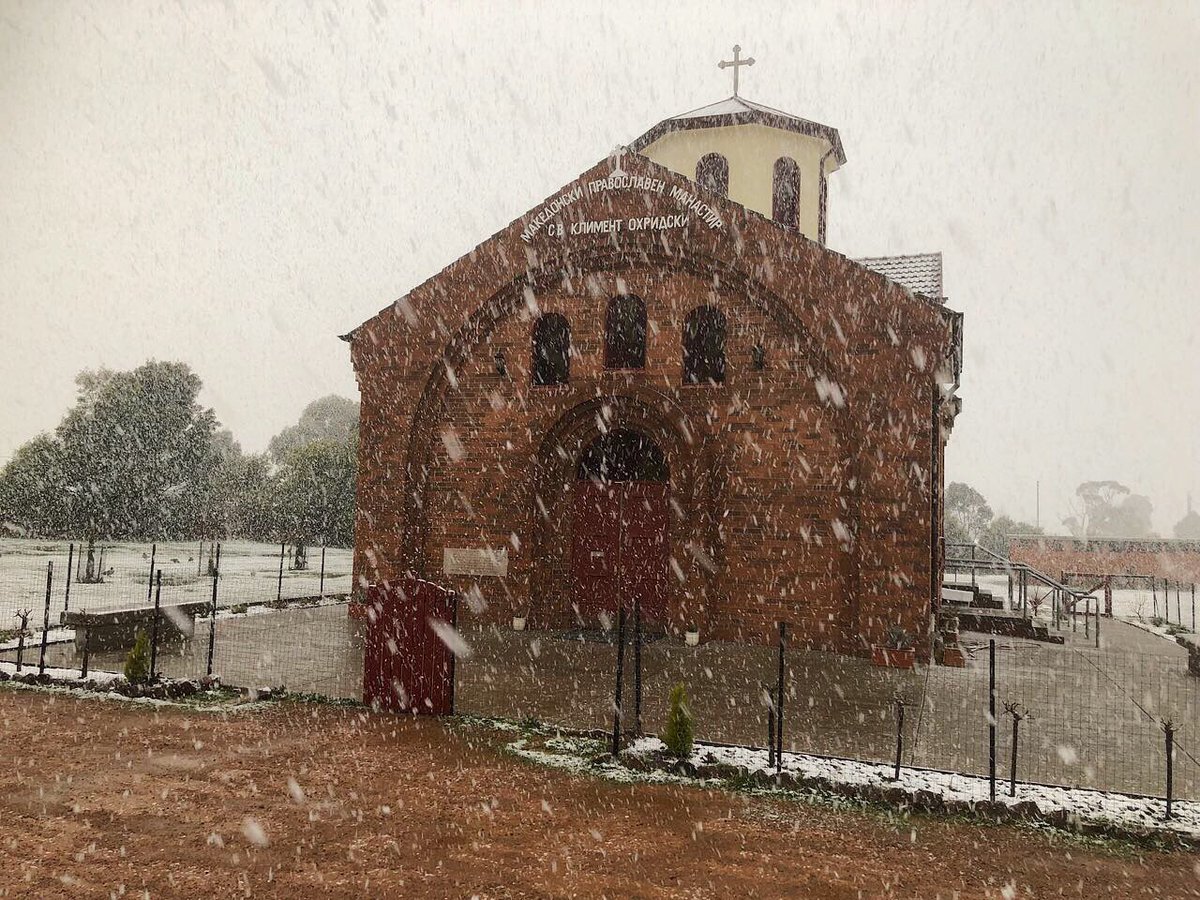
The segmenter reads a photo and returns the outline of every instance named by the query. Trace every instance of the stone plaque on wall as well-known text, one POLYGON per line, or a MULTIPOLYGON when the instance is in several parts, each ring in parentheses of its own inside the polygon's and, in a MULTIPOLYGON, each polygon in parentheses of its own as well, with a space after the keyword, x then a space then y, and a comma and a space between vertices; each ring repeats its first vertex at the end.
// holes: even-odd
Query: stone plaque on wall
POLYGON ((462 548, 447 548, 443 550, 443 570, 446 575, 460 575, 506 577, 508 570, 508 548, 490 549, 462 548))

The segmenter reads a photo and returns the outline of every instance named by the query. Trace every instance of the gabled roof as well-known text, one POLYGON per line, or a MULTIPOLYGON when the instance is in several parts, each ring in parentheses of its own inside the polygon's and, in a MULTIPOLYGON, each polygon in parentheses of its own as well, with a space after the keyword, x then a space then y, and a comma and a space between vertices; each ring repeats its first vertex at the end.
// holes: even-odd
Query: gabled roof
POLYGON ((485 308, 500 287, 547 277, 561 283, 563 271, 583 272, 590 265, 619 266, 623 260, 646 260, 649 253, 685 265, 696 259, 728 280, 747 277, 777 300, 813 340, 812 350, 836 376, 854 361, 845 352, 848 340, 875 340, 870 314, 861 318, 859 335, 849 338, 835 314, 816 299, 837 291, 859 298, 880 317, 905 322, 908 334, 950 334, 943 309, 931 316, 931 301, 878 273, 722 195, 709 193, 689 179, 642 155, 613 153, 544 199, 540 203, 343 336, 357 359, 404 332, 421 334, 407 350, 416 355, 443 353, 442 339, 468 328, 476 312, 485 308), (640 227, 551 233, 549 225, 590 224, 637 220, 640 227))
POLYGON ((942 275, 942 253, 934 253, 857 259, 856 262, 900 284, 915 293, 940 302, 944 299, 942 275))
POLYGON ((795 116, 735 95, 724 100, 663 120, 632 142, 630 148, 639 152, 668 132, 698 128, 712 128, 743 124, 758 124, 820 138, 826 140, 833 149, 839 166, 845 164, 846 158, 837 129, 795 116))

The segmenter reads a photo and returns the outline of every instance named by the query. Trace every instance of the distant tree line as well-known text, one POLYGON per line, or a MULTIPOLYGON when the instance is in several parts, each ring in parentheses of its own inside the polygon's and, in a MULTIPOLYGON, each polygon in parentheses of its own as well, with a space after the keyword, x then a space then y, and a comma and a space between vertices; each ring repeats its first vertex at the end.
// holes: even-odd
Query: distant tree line
POLYGON ((947 543, 967 543, 976 544, 1006 558, 1009 552, 1008 535, 1013 534, 1041 534, 1043 530, 1031 524, 1016 520, 1006 515, 997 516, 981 493, 974 488, 962 482, 951 482, 946 486, 944 504, 944 532, 947 543))
POLYGON ((310 403, 297 422, 274 437, 266 454, 244 454, 229 431, 221 429, 213 410, 198 404, 202 381, 185 363, 151 361, 131 371, 86 370, 77 377, 78 399, 55 430, 24 443, 0 472, 0 521, 8 531, 40 537, 71 537, 86 541, 242 538, 293 543, 300 553, 311 544, 352 545, 358 433, 358 403, 332 395, 310 403))
MULTIPOLYGON (((1153 505, 1147 497, 1134 493, 1124 484, 1111 480, 1085 482, 1079 485, 1071 505, 1071 514, 1061 522, 1070 534, 1079 539, 1140 539, 1157 537, 1152 529, 1153 505)), ((1043 534, 1043 529, 1004 515, 997 516, 981 493, 966 483, 952 482, 945 488, 944 523, 946 541, 958 543, 976 543, 1002 555, 1007 555, 1009 534, 1043 534)), ((1176 539, 1200 540, 1200 515, 1192 509, 1189 497, 1187 513, 1174 527, 1173 534, 1176 539)))

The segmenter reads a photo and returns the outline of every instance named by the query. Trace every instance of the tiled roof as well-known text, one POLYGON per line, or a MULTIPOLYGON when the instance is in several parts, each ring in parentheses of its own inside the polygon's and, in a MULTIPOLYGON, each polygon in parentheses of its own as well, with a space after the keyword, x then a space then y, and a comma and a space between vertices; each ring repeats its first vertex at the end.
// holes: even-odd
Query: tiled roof
POLYGON ((942 253, 935 253, 885 257, 863 258, 856 261, 868 268, 900 284, 915 293, 939 301, 944 299, 942 280, 942 253))
POLYGON ((761 124, 825 139, 833 150, 837 161, 835 167, 845 164, 846 159, 839 135, 836 129, 753 102, 739 96, 734 96, 721 101, 668 118, 659 123, 631 143, 630 147, 638 153, 667 132, 695 128, 708 128, 742 124, 761 124))

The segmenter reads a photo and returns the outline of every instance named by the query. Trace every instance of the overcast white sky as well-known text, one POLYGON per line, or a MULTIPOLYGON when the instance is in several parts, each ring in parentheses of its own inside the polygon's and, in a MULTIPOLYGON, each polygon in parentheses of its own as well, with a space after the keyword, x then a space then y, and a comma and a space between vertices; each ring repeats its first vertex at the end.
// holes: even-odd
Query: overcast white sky
POLYGON ((332 392, 358 397, 342 334, 657 121, 730 94, 729 76, 715 67, 737 41, 758 63, 743 76, 742 95, 839 128, 850 162, 831 179, 829 245, 852 256, 943 250, 950 304, 966 313, 965 408, 948 451, 949 477, 976 485, 999 509, 1032 521, 1040 478, 1042 524, 1056 528, 1079 481, 1114 477, 1154 500, 1156 529, 1165 534, 1182 515, 1187 491, 1200 496, 1200 170, 1200 4, 1151 2, 690 4, 644 3, 139 3, 0 0, 0 463, 26 440, 55 426, 74 397, 74 376, 82 367, 133 367, 150 357, 186 360, 205 381, 204 398, 247 450, 258 451, 313 398, 332 392))

